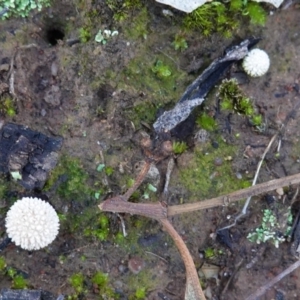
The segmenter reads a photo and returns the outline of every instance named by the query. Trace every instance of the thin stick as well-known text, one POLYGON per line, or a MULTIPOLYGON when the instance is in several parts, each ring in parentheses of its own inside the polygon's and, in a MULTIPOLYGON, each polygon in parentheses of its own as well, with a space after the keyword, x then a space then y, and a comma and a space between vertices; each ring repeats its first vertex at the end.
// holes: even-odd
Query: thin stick
POLYGON ((197 210, 201 210, 219 206, 222 205, 227 205, 230 203, 235 202, 248 197, 257 195, 274 190, 278 188, 300 183, 300 173, 297 174, 273 180, 263 183, 244 189, 225 195, 210 199, 188 204, 176 205, 168 207, 168 216, 178 215, 179 214, 189 212, 193 212, 197 210))
POLYGON ((175 162, 174 163, 174 159, 175 158, 171 157, 168 163, 166 175, 165 185, 164 186, 163 194, 165 197, 168 193, 168 190, 171 174, 174 168, 175 162))
POLYGON ((185 300, 191 299, 196 300, 206 299, 202 290, 196 269, 193 260, 189 251, 183 240, 174 228, 170 222, 166 219, 161 219, 160 222, 164 227, 164 228, 169 234, 172 238, 178 249, 184 262, 186 270, 186 283, 185 300))
POLYGON ((162 260, 166 263, 168 264, 168 261, 162 257, 154 253, 149 251, 145 251, 145 253, 152 255, 162 260))
POLYGON ((286 276, 288 275, 300 266, 300 260, 297 260, 297 261, 281 273, 277 276, 261 287, 254 293, 252 294, 244 300, 255 300, 259 298, 261 296, 270 288, 286 276))
POLYGON ((117 196, 106 200, 98 206, 101 211, 104 211, 118 213, 126 213, 143 216, 159 220, 167 217, 167 210, 160 202, 154 203, 134 203, 126 201, 123 196, 117 196))
MULTIPOLYGON (((252 185, 253 186, 256 184, 261 167, 266 155, 269 151, 273 143, 277 137, 278 135, 278 131, 272 138, 269 143, 262 156, 260 161, 259 161, 255 175, 253 180, 252 185)), ((251 195, 250 197, 248 197, 242 211, 240 215, 236 217, 235 222, 242 216, 246 214, 247 210, 248 207, 252 197, 251 195)))

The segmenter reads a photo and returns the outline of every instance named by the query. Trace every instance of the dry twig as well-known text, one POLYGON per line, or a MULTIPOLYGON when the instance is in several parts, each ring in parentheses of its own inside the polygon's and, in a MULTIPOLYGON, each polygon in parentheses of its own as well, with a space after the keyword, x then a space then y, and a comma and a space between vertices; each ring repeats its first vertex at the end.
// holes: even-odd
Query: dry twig
POLYGON ((286 276, 288 275, 295 270, 300 266, 300 259, 293 264, 277 276, 261 287, 254 293, 247 297, 245 300, 255 300, 259 298, 260 296, 264 295, 265 292, 274 285, 286 276))
POLYGON ((177 215, 183 213, 189 212, 193 212, 197 210, 201 210, 219 206, 222 205, 227 205, 234 202, 244 199, 248 197, 262 194, 276 189, 280 187, 283 187, 300 183, 300 173, 297 174, 273 180, 263 183, 225 195, 210 199, 188 204, 176 205, 168 207, 167 213, 169 217, 170 216, 177 215))

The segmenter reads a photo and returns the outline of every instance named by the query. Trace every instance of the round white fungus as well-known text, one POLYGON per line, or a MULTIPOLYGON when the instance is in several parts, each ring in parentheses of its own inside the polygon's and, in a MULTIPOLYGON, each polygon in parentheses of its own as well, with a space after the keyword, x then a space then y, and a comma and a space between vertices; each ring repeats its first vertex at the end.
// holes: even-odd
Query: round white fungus
POLYGON ((55 239, 58 233, 59 227, 59 218, 53 207, 49 203, 37 198, 25 197, 20 200, 17 200, 10 209, 7 214, 6 221, 6 227, 9 238, 11 238, 14 243, 24 249, 29 250, 36 250, 45 247, 55 239))
POLYGON ((264 51, 260 49, 254 49, 250 51, 249 52, 244 59, 242 64, 244 69, 247 74, 253 77, 258 77, 263 75, 268 71, 270 64, 270 60, 268 54, 264 51))

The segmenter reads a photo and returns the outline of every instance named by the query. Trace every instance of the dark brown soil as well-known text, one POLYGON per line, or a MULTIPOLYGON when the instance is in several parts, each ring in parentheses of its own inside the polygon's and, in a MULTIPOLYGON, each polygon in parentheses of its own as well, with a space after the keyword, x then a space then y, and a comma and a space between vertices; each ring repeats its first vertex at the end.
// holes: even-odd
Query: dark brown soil
MULTIPOLYGON (((135 295, 136 289, 146 287, 146 299, 183 299, 185 284, 185 268, 180 256, 172 241, 155 221, 135 216, 122 215, 130 240, 118 243, 116 235, 122 232, 120 220, 115 214, 109 213, 109 234, 105 240, 83 234, 89 221, 79 217, 91 215, 91 223, 98 214, 98 203, 113 195, 124 193, 128 187, 128 180, 135 178, 139 162, 144 159, 139 144, 141 133, 152 134, 153 117, 136 119, 132 115, 142 113, 134 108, 141 104, 155 102, 157 110, 174 106, 187 85, 214 59, 222 55, 224 49, 232 43, 253 35, 263 37, 257 46, 268 52, 272 63, 269 72, 261 78, 246 78, 241 86, 245 94, 253 100, 257 109, 264 117, 264 127, 260 131, 254 128, 245 117, 235 114, 231 117, 231 133, 226 130, 226 116, 224 112, 217 118, 218 130, 210 135, 207 144, 222 140, 229 145, 236 147, 229 163, 234 173, 251 182, 260 158, 271 138, 281 127, 286 117, 293 112, 280 138, 281 143, 280 156, 275 156, 278 142, 272 148, 263 165, 258 182, 263 182, 299 172, 299 111, 295 108, 300 100, 300 37, 299 8, 292 6, 285 10, 273 10, 264 28, 249 26, 240 29, 231 40, 215 35, 206 39, 196 32, 185 34, 189 48, 182 52, 176 52, 171 44, 180 27, 174 20, 164 17, 161 11, 163 7, 151 1, 147 6, 149 13, 146 39, 128 34, 129 26, 135 26, 136 10, 124 24, 112 20, 112 13, 103 1, 74 1, 57 1, 54 6, 25 20, 15 19, 0 22, 0 76, 2 83, 8 84, 13 75, 16 115, 10 117, 1 112, 1 122, 11 122, 24 125, 49 136, 63 136, 64 142, 60 155, 79 159, 81 168, 88 174, 87 184, 96 189, 101 186, 103 192, 99 199, 92 197, 80 200, 71 195, 63 196, 56 187, 39 191, 26 191, 5 174, 1 182, 11 188, 1 200, 0 233, 5 238, 5 215, 10 205, 19 197, 26 195, 46 195, 59 214, 65 216, 58 238, 45 249, 29 252, 11 244, 0 253, 4 257, 7 267, 12 267, 24 274, 28 281, 28 288, 46 290, 57 296, 63 294, 68 299, 113 299, 117 296, 109 296, 108 289, 119 295, 120 299, 138 299, 135 295), (155 86, 141 80, 149 75, 132 71, 132 61, 142 58, 135 70, 162 57, 179 73, 171 90, 160 80, 155 86), (104 45, 95 42, 94 37, 100 28, 118 29, 119 35, 111 39, 104 45), (92 283, 93 275, 98 271, 108 274, 109 281, 102 291, 92 283), (70 282, 71 276, 78 273, 84 276, 84 291, 77 294, 70 282), (87 26, 93 37, 86 43, 76 43, 80 28, 87 26), (101 162, 115 170, 112 175, 99 174, 96 169, 101 162), (127 264, 141 263, 141 272, 137 274, 127 264), (190 73, 193 59, 201 68, 190 73), (12 63, 13 70, 2 70, 1 66, 12 63), (91 20, 102 20, 99 24, 90 24, 91 20)), ((261 224, 262 210, 270 207, 263 196, 253 198, 247 215, 230 230, 230 248, 216 240, 216 231, 226 225, 241 211, 243 203, 206 210, 170 218, 173 224, 188 246, 200 275, 208 299, 244 299, 293 263, 297 258, 293 255, 290 242, 283 242, 277 249, 272 243, 252 244, 247 238, 248 233, 261 224), (206 264, 214 266, 214 277, 203 278, 202 271, 211 268, 206 264), (214 255, 205 258, 208 249, 213 249, 214 255)), ((176 165, 172 174, 167 201, 169 205, 189 202, 215 196, 191 192, 181 178, 181 169, 190 168, 198 145, 194 146, 193 136, 199 128, 194 128, 186 141, 189 146, 187 151, 176 157, 176 165)), ((296 270, 270 289, 261 299, 300 299, 300 270, 296 270)), ((271 194, 275 197, 277 213, 287 212, 297 188, 291 187, 271 194)), ((140 199, 147 188, 143 186, 139 196, 132 201, 156 201, 164 183, 167 160, 157 166, 160 173, 159 179, 146 179, 152 184, 157 180, 158 194, 149 193, 152 200, 140 199)), ((216 89, 209 96, 201 111, 214 112, 217 101, 216 89)), ((12 287, 12 279, 3 270, 0 274, 0 288, 12 287)), ((228 78, 241 75, 241 65, 234 65, 228 74, 228 78)), ((216 176, 227 176, 221 171, 213 172, 216 176)), ((293 208, 294 214, 298 211, 296 198, 293 208)))

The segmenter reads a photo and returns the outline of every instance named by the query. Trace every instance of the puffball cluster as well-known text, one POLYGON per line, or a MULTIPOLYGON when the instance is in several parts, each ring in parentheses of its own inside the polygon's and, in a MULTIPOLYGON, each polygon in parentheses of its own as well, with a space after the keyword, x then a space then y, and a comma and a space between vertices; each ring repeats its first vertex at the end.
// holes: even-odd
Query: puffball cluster
POLYGON ((242 65, 245 71, 249 76, 254 77, 258 77, 263 75, 268 71, 270 64, 270 60, 268 54, 264 51, 260 49, 254 49, 250 51, 249 52, 244 59, 242 65))
POLYGON ((58 233, 59 227, 59 218, 53 207, 49 203, 37 198, 25 197, 20 200, 17 200, 10 209, 7 214, 6 221, 6 227, 9 238, 11 238, 14 243, 24 249, 29 250, 36 250, 45 247, 55 239, 58 233))

